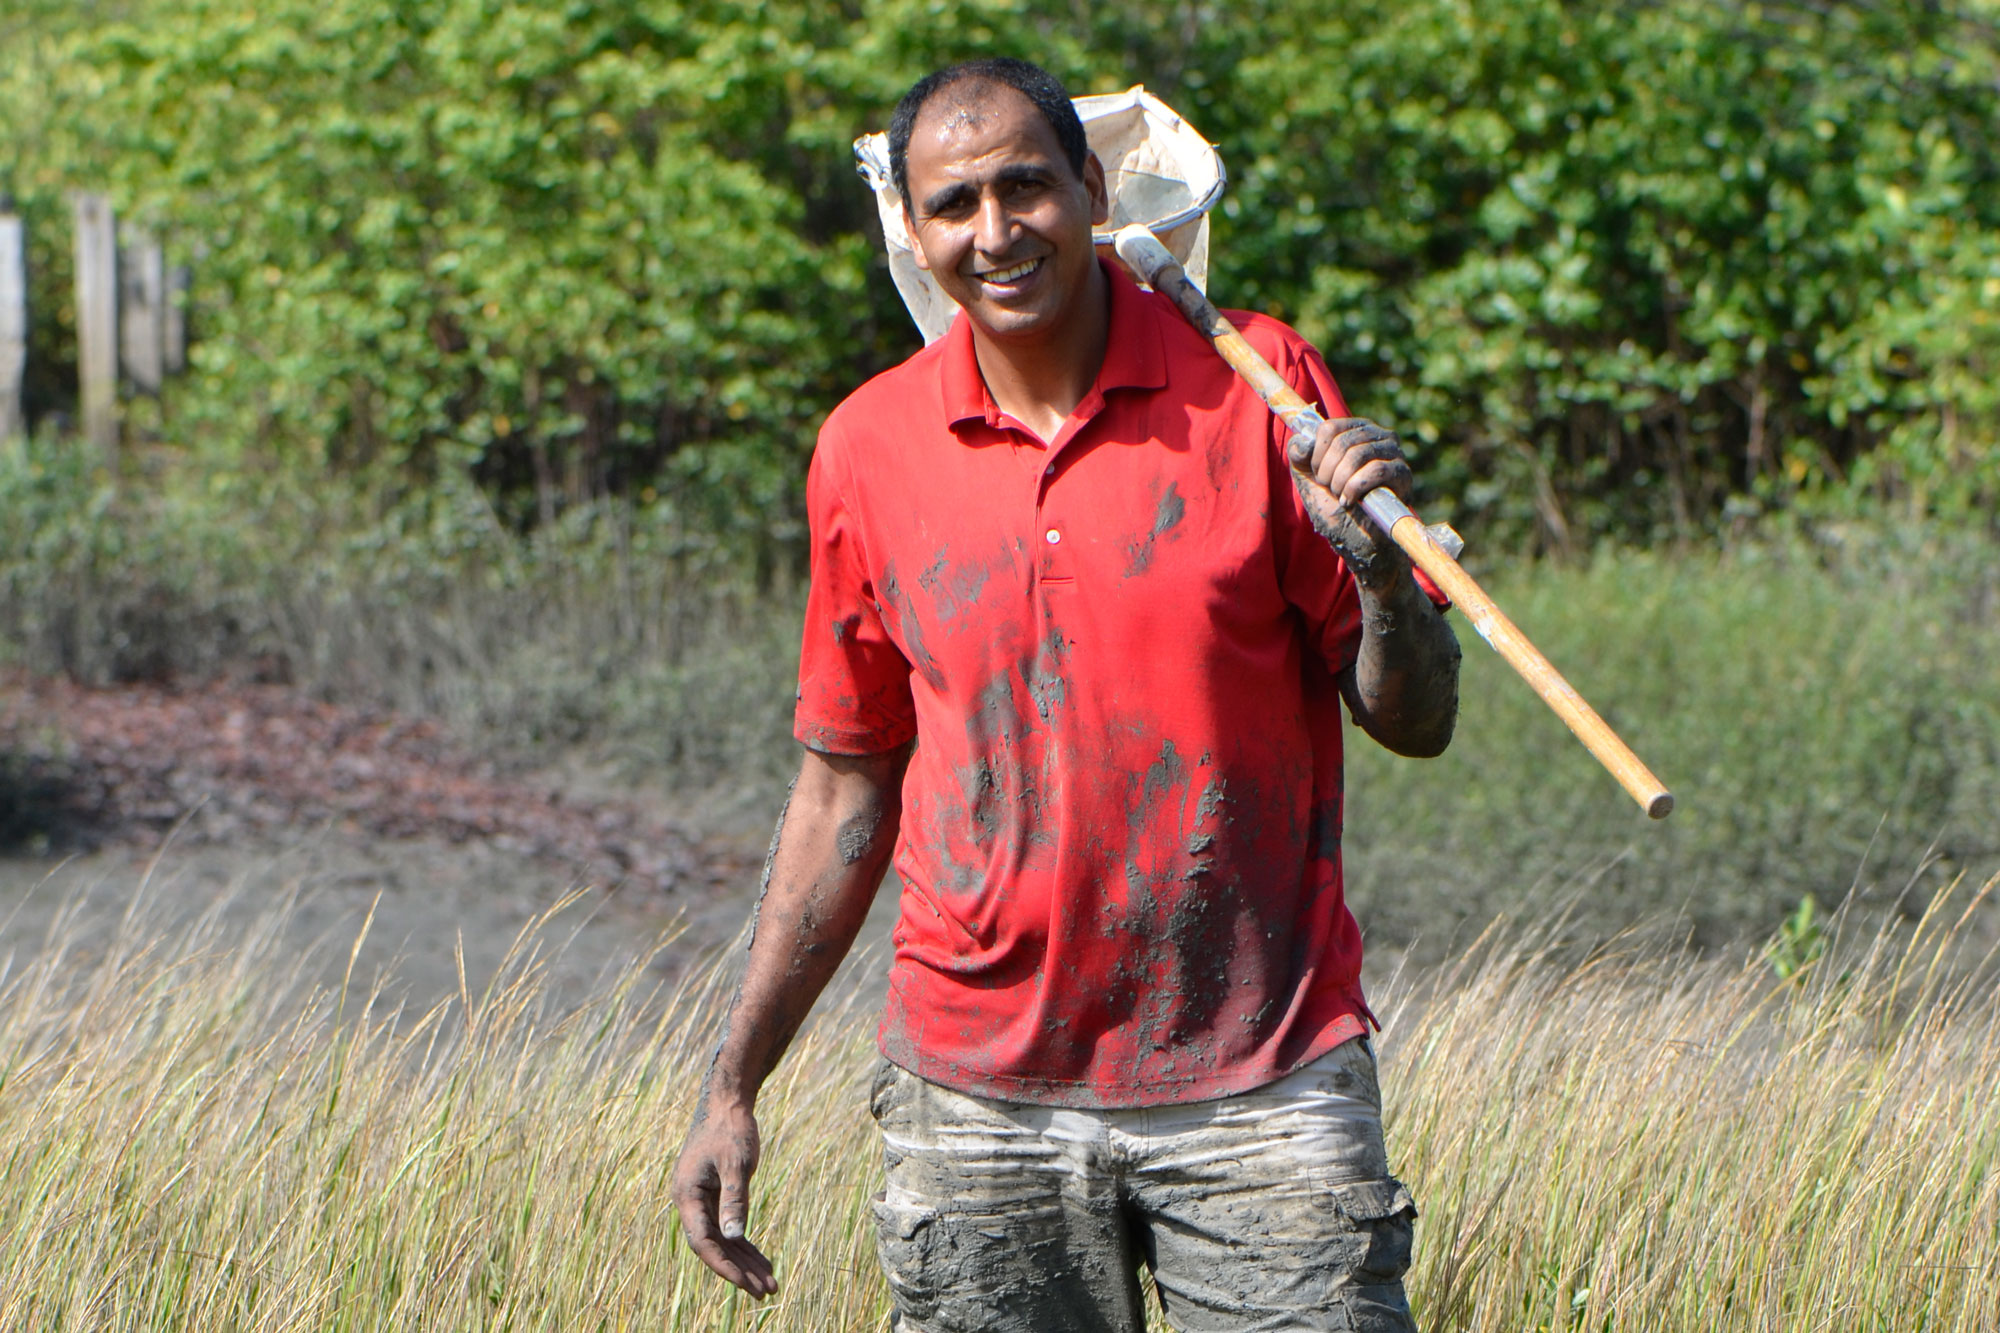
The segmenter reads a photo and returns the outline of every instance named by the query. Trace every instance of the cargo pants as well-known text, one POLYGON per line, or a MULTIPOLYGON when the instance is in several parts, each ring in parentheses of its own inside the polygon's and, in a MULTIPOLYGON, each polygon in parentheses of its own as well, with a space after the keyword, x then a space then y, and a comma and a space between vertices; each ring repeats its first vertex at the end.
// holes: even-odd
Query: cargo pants
POLYGON ((1169 1325, 1186 1333, 1415 1333, 1403 1287, 1416 1211, 1410 1192, 1390 1175, 1382 1136, 1376 1062, 1366 1038, 1357 1038, 1272 1084, 1215 1101, 1118 1110, 1080 1110, 996 1101, 943 1089, 884 1060, 873 1083, 872 1108, 883 1138, 887 1185, 875 1202, 879 1250, 901 1333, 1142 1333, 1140 1266, 1150 1267, 1169 1325))

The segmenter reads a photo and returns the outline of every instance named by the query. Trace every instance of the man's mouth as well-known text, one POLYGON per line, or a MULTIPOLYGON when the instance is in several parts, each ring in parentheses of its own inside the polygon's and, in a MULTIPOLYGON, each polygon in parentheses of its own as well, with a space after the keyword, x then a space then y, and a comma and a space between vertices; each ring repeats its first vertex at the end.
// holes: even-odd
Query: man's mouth
POLYGON ((1038 257, 1008 268, 975 275, 979 281, 991 285, 1007 285, 1031 274, 1043 263, 1042 258, 1038 257))

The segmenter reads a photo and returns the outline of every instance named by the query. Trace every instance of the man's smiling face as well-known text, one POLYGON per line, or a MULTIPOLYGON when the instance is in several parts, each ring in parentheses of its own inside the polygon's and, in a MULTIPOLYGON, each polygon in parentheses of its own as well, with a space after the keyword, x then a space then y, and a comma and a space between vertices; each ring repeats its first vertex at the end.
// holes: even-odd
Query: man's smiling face
POLYGON ((1036 341, 1049 336, 1089 298, 1095 260, 1090 229, 1109 218, 1103 170, 1092 154, 1080 175, 1071 168, 1051 127, 1029 100, 1008 86, 977 82, 941 89, 922 110, 911 133, 906 161, 910 203, 908 222, 916 260, 990 339, 1036 341))

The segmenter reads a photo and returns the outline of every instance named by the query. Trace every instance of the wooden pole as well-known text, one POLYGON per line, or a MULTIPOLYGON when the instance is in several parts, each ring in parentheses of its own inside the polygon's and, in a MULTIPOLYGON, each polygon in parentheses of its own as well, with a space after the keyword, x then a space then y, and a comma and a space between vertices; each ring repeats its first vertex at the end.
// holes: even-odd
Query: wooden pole
POLYGON ((99 450, 107 465, 115 467, 118 441, 117 402, 118 353, 115 224, 110 202, 104 195, 80 191, 73 196, 76 312, 80 404, 85 437, 99 450))
POLYGON ((121 369, 134 386, 143 392, 158 395, 165 376, 167 282, 163 251, 159 243, 143 232, 130 228, 119 251, 118 271, 119 293, 118 328, 121 369))
POLYGON ((166 298, 163 315, 163 370, 169 377, 186 371, 187 331, 187 316, 186 305, 191 282, 190 269, 183 264, 166 269, 166 298))
MULTIPOLYGON (((1477 632, 1516 670, 1653 819, 1663 818, 1673 810, 1674 797, 1492 601, 1397 496, 1386 490, 1372 491, 1361 507, 1466 614, 1477 632)), ((1315 432, 1322 421, 1320 414, 1265 361, 1204 296, 1148 228, 1137 224, 1118 232, 1115 244, 1119 257, 1152 287, 1168 296, 1295 434, 1315 432)))
POLYGON ((21 217, 0 213, 0 443, 26 432, 26 421, 23 397, 28 337, 28 313, 25 252, 25 230, 21 217))

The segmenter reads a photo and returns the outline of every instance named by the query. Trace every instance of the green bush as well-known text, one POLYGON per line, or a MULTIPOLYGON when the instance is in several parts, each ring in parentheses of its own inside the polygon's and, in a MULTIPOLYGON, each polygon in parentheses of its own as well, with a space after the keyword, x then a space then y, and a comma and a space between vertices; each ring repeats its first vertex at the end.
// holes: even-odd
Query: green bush
POLYGON ((1608 532, 1636 539, 1704 528, 1726 509, 1827 494, 1967 513, 2000 495, 1994 446, 2000 364, 2000 143, 1994 136, 2000 51, 1990 4, 1586 4, 1515 0, 1502 4, 1266 4, 1264 18, 1217 42, 1254 42, 1228 82, 1208 89, 1190 114, 1236 152, 1237 183, 1220 247, 1244 304, 1285 310, 1325 349, 1357 400, 1427 446, 1423 470, 1434 496, 1483 528, 1573 550, 1608 532))
POLYGON ((872 206, 848 168, 848 141, 879 125, 909 80, 949 58, 1005 51, 1043 58, 1082 91, 1148 81, 1220 144, 1234 182, 1217 222, 1216 295, 1291 318, 1326 348, 1356 407, 1398 425, 1420 449, 1430 503, 1495 542, 1565 548, 1710 528, 1722 515, 1809 502, 1826 511, 1889 500, 1909 510, 1975 514, 1999 497, 2000 245, 2000 53, 1990 0, 1934 5, 1573 4, 1534 0, 1242 4, 940 0, 740 6, 692 0, 281 0, 247 9, 221 0, 31 1, 16 8, 0 44, 0 182, 36 224, 39 395, 49 399, 69 356, 60 251, 66 189, 98 185, 195 263, 198 354, 150 428, 217 474, 357 475, 395 496, 456 470, 476 477, 510 527, 550 521, 561 508, 678 479, 709 529, 767 568, 795 558, 801 461, 819 417, 842 393, 915 346, 872 242, 872 206))

